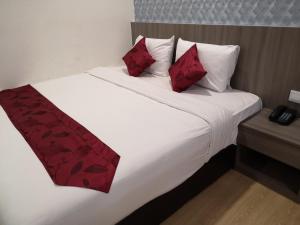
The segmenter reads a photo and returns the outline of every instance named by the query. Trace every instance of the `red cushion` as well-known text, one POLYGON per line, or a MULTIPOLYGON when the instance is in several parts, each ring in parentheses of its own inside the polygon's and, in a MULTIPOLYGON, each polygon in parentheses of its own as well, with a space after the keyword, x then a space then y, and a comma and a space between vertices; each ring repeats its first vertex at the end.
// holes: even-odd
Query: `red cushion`
POLYGON ((203 78, 207 72, 206 72, 201 63, 199 59, 196 44, 195 44, 187 51, 170 67, 169 72, 171 79, 172 86, 173 90, 177 92, 181 92, 185 90, 203 78))
POLYGON ((123 59, 127 67, 128 71, 128 73, 132 76, 138 76, 147 68, 152 64, 155 62, 155 61, 149 53, 146 47, 146 43, 145 42, 146 38, 143 38, 123 57, 123 59))

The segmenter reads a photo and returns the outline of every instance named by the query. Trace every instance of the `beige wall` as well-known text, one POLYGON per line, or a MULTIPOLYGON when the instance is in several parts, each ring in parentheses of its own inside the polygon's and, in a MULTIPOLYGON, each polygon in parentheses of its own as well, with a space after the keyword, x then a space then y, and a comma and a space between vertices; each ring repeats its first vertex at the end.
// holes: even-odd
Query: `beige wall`
POLYGON ((0 89, 13 87, 24 84, 77 73, 101 65, 116 65, 120 63, 122 55, 127 51, 131 44, 130 27, 130 23, 134 18, 133 0, 0 0, 0 89))

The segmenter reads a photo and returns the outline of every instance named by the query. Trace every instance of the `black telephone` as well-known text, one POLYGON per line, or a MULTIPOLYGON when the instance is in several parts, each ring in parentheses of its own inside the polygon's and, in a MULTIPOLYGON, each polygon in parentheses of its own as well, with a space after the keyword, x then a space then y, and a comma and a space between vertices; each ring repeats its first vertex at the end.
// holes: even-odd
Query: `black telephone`
POLYGON ((276 122, 282 125, 286 125, 286 126, 292 123, 295 119, 297 115, 297 111, 292 109, 289 109, 288 107, 281 105, 277 107, 276 107, 270 115, 269 118, 270 121, 276 122))

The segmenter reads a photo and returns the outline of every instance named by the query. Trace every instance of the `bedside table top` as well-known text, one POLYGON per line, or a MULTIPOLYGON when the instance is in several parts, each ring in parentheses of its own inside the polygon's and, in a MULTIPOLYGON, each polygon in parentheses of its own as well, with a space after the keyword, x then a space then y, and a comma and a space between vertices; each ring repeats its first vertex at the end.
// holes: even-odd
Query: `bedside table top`
POLYGON ((247 128, 249 128, 257 131, 271 136, 277 138, 281 140, 297 146, 298 146, 300 150, 300 119, 298 118, 291 124, 288 126, 283 126, 273 122, 269 121, 268 117, 272 111, 271 109, 263 108, 263 110, 256 115, 242 123, 241 126, 247 128))

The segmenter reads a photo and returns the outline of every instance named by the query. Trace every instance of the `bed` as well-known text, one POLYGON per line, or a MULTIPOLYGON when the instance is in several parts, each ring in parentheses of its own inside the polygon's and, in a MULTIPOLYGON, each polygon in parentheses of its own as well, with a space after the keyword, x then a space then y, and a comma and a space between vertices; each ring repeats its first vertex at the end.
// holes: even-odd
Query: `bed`
POLYGON ((245 92, 232 89, 219 93, 195 86, 184 93, 178 94, 170 90, 168 77, 160 77, 149 74, 145 74, 139 78, 129 77, 123 67, 107 68, 98 67, 84 73, 48 81, 32 85, 36 89, 66 113, 84 126, 117 152, 121 158, 111 189, 108 194, 83 188, 56 186, 51 179, 24 139, 13 126, 2 108, 0 108, 0 147, 1 151, 0 164, 0 224, 7 225, 77 225, 115 224, 148 202, 180 185, 191 176, 221 150, 234 143, 237 135, 237 127, 239 123, 261 109, 261 100, 255 95, 245 92))

